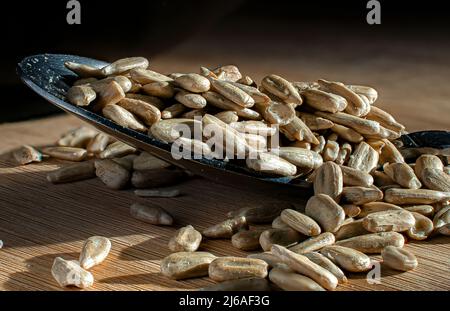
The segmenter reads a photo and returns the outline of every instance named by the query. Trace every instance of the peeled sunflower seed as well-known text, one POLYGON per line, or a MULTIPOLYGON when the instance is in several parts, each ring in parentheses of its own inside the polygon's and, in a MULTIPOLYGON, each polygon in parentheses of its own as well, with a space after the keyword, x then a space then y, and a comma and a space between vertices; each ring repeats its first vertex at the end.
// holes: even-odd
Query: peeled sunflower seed
POLYGON ((343 185, 343 175, 340 167, 336 164, 332 162, 325 162, 315 171, 314 188, 314 194, 324 194, 329 195, 332 199, 337 200, 340 195, 342 191, 343 185))
POLYGON ((297 254, 289 250, 282 246, 276 245, 272 245, 271 252, 277 256, 287 265, 293 270, 310 278, 326 289, 330 290, 334 290, 337 286, 338 282, 337 278, 330 272, 324 268, 313 262, 306 257, 302 255, 297 254))
POLYGON ((212 226, 204 230, 203 230, 202 234, 206 237, 211 238, 231 238, 234 234, 240 230, 248 227, 245 217, 241 216, 230 219, 228 219, 218 224, 212 226))
POLYGON ((352 90, 341 83, 327 81, 322 79, 321 78, 318 82, 321 88, 343 97, 347 102, 347 106, 345 107, 345 111, 352 115, 359 117, 364 116, 370 111, 370 104, 363 101, 360 96, 359 96, 352 90))
POLYGON ((288 81, 281 77, 273 74, 265 77, 261 82, 261 84, 267 91, 283 100, 285 103, 297 105, 302 105, 302 99, 296 88, 288 81))
POLYGON ((89 141, 86 148, 89 153, 98 154, 105 150, 106 148, 110 143, 113 139, 109 136, 103 133, 99 133, 89 141))
POLYGON ((402 154, 401 153, 394 144, 387 139, 382 139, 381 141, 383 144, 380 155, 380 161, 383 163, 389 162, 390 163, 404 163, 404 159, 402 154))
MULTIPOLYGON (((114 98, 114 94, 118 96, 122 94, 119 89, 117 89, 115 83, 113 89, 108 85, 112 82, 116 82, 120 87, 125 94, 130 91, 133 85, 133 83, 128 78, 124 76, 119 75, 115 76, 108 77, 103 79, 90 82, 88 86, 92 87, 94 91, 103 95, 108 95, 107 97, 114 98), (106 94, 104 90, 110 90, 110 95, 106 94)), ((99 94, 96 95, 99 97, 99 94)))
POLYGON ((450 200, 450 192, 446 192, 424 189, 389 189, 385 191, 384 201, 395 204, 429 204, 441 202, 450 200))
POLYGON ((161 119, 161 113, 159 109, 151 104, 148 103, 141 100, 136 99, 124 98, 116 105, 118 105, 135 115, 146 125, 149 126, 157 122, 161 119))
POLYGON ((55 184, 60 183, 64 183, 71 182, 88 179, 92 178, 96 176, 94 162, 92 161, 86 161, 84 162, 76 163, 66 166, 60 168, 47 174, 47 180, 50 182, 55 184))
POLYGON ((349 142, 354 143, 358 143, 360 142, 365 138, 356 131, 350 128, 338 124, 334 124, 331 128, 332 131, 337 134, 343 139, 349 142))
POLYGON ((319 144, 312 147, 312 151, 315 151, 317 153, 322 153, 325 147, 326 143, 326 139, 322 136, 318 136, 317 138, 319 142, 319 144))
POLYGON ((109 239, 105 237, 99 236, 94 236, 87 239, 84 244, 81 251, 79 259, 80 266, 85 269, 89 269, 94 266, 99 264, 105 260, 109 253, 111 248, 111 243, 109 239))
POLYGON ((96 169, 95 173, 100 179, 108 188, 115 189, 121 189, 125 187, 128 183, 130 179, 130 172, 125 168, 111 159, 104 159, 102 160, 96 160, 94 164, 96 169))
POLYGON ((169 226, 173 224, 173 217, 169 214, 163 208, 154 205, 150 206, 143 205, 138 203, 136 203, 130 206, 130 212, 131 216, 142 221, 152 224, 157 225, 169 225, 169 226))
POLYGON ((145 69, 149 66, 149 62, 146 58, 142 57, 129 57, 131 58, 126 58, 120 59, 106 66, 101 69, 102 74, 106 76, 111 75, 115 75, 123 73, 136 68, 141 68, 145 69))
POLYGON ((189 73, 175 78, 174 80, 176 84, 177 85, 188 91, 195 93, 200 93, 207 92, 210 88, 210 81, 206 78, 198 74, 193 73, 189 73))
POLYGON ((129 128, 138 131, 142 132, 147 129, 133 114, 126 109, 118 105, 112 104, 108 104, 103 108, 102 112, 104 116, 110 119, 119 125, 125 128, 129 128))
POLYGON ((348 162, 348 166, 352 168, 357 169, 364 172, 369 173, 378 165, 379 155, 371 146, 364 142, 361 142, 356 148, 352 155, 350 157, 348 162))
POLYGON ((417 213, 423 215, 427 217, 431 217, 434 213, 434 207, 431 205, 414 205, 410 206, 404 206, 403 208, 408 211, 413 213, 417 213))
POLYGON ((443 164, 440 159, 436 156, 432 155, 422 155, 416 160, 416 164, 415 169, 416 174, 426 187, 433 190, 450 192, 450 176, 444 172, 443 168, 443 164))
POLYGON ((388 203, 382 202, 371 202, 362 205, 360 215, 359 213, 358 218, 363 218, 372 213, 380 212, 382 211, 386 211, 403 210, 402 208, 396 205, 388 203))
POLYGON ((172 78, 151 70, 139 68, 135 68, 135 69, 130 70, 130 75, 132 80, 143 85, 154 82, 172 82, 173 80, 172 78))
POLYGON ((358 85, 347 85, 347 87, 359 95, 363 95, 368 98, 368 99, 371 104, 375 102, 377 100, 378 96, 378 92, 373 88, 368 86, 358 85))
POLYGON ((449 226, 450 222, 450 207, 446 206, 439 210, 435 215, 433 219, 433 221, 434 229, 441 234, 449 236, 450 234, 449 226))
POLYGON ((148 170, 165 168, 170 166, 170 163, 164 161, 146 152, 142 152, 139 156, 134 159, 133 164, 133 169, 136 170, 148 170))
POLYGON ((86 147, 90 140, 97 135, 97 131, 91 128, 82 126, 63 134, 57 142, 57 146, 75 147, 82 148, 86 147))
POLYGON ((273 136, 276 132, 276 127, 267 124, 261 121, 242 121, 240 122, 236 122, 230 123, 231 127, 239 132, 244 133, 260 135, 265 137, 269 136, 273 136))
POLYGON ((287 291, 324 291, 325 289, 309 277, 299 274, 289 268, 285 267, 276 267, 270 271, 269 276, 270 281, 277 285, 280 289, 287 291))
POLYGON ((315 109, 320 111, 324 111, 334 113, 342 111, 347 107, 347 101, 341 96, 316 89, 309 89, 301 92, 302 97, 305 99, 305 103, 309 106, 313 107, 315 109))
POLYGON ((208 252, 177 252, 179 253, 174 253, 164 258, 161 262, 161 273, 169 278, 177 280, 207 276, 210 263, 218 257, 208 252))
POLYGON ((413 169, 409 165, 405 163, 386 163, 383 167, 384 172, 393 180, 400 185, 405 188, 414 189, 418 189, 422 187, 421 183, 415 174, 413 169))
POLYGON ((322 156, 324 161, 335 161, 337 158, 339 154, 339 144, 335 141, 329 139, 326 143, 326 144, 323 151, 322 152, 322 156))
POLYGON ((252 158, 246 158, 246 165, 251 169, 260 172, 277 175, 286 176, 292 176, 296 174, 297 170, 296 166, 292 164, 284 159, 276 155, 269 153, 258 153, 253 160, 252 158))
POLYGON ((405 210, 389 210, 368 214, 363 220, 363 225, 365 229, 371 232, 382 232, 391 231, 402 232, 407 230, 413 227, 415 223, 415 219, 413 215, 409 212, 405 210))
POLYGON ((340 166, 342 173, 343 180, 343 184, 346 186, 354 186, 369 187, 373 184, 374 180, 374 178, 369 174, 353 168, 346 166, 340 166))
POLYGON ((196 109, 200 109, 205 107, 207 103, 206 99, 202 96, 200 94, 190 93, 182 90, 178 92, 177 93, 174 98, 179 102, 185 106, 189 108, 196 109))
POLYGON ((376 134, 380 132, 380 126, 378 122, 365 119, 349 114, 345 113, 339 112, 333 114, 325 112, 316 111, 315 113, 316 115, 332 121, 333 122, 353 129, 357 132, 363 135, 367 135, 376 134))
POLYGON ((135 148, 120 141, 117 141, 109 145, 99 154, 99 158, 103 159, 112 158, 116 158, 125 156, 136 152, 136 148, 135 148))
POLYGON ((406 231, 407 236, 412 239, 417 240, 425 240, 433 232, 434 226, 433 222, 427 217, 421 214, 415 212, 411 212, 415 219, 415 224, 410 228, 406 231))
POLYGON ((289 124, 296 116, 294 106, 285 104, 274 101, 270 101, 270 103, 266 105, 262 105, 258 104, 255 105, 255 110, 257 110, 263 118, 271 124, 277 124, 281 126, 289 124))
POLYGON ((369 112, 366 116, 367 119, 372 120, 378 122, 384 127, 392 130, 398 132, 403 132, 405 128, 405 127, 396 121, 390 114, 376 106, 371 106, 371 108, 369 112))
POLYGON ((15 150, 14 150, 12 154, 15 160, 18 164, 23 165, 28 164, 34 162, 41 162, 42 160, 42 155, 39 151, 32 147, 27 145, 24 145, 15 150))
POLYGON ((403 236, 399 233, 395 232, 382 232, 378 233, 374 233, 357 236, 350 238, 338 241, 334 244, 337 245, 352 248, 364 253, 380 253, 383 248, 390 245, 398 247, 403 247, 405 241, 403 236))
POLYGON ((52 275, 61 287, 71 286, 75 286, 79 288, 87 288, 93 285, 94 281, 93 275, 89 272, 85 270, 79 265, 78 261, 72 260, 65 260, 60 257, 56 257, 53 263, 51 270, 52 275))
POLYGON ((361 210, 359 206, 352 204, 343 204, 342 207, 344 211, 346 216, 349 217, 354 217, 358 216, 361 212, 361 210))
POLYGON ((99 68, 87 65, 68 61, 64 63, 64 66, 78 75, 79 77, 84 78, 91 78, 89 77, 101 78, 105 76, 99 68))
POLYGON ((138 189, 134 191, 134 194, 140 197, 158 197, 171 198, 179 196, 181 192, 177 189, 163 188, 159 188, 161 189, 138 189))
POLYGON ((201 233, 196 230, 193 226, 190 225, 183 227, 176 231, 173 237, 169 240, 168 246, 171 251, 178 252, 184 251, 185 252, 195 252, 199 248, 202 238, 201 233))
POLYGON ((381 255, 383 259, 383 264, 387 266, 396 270, 405 271, 413 270, 418 266, 418 262, 416 257, 411 253, 404 249, 392 246, 388 246, 382 250, 381 255))
POLYGON ((274 244, 285 246, 290 246, 296 243, 302 239, 302 235, 296 231, 290 228, 284 229, 272 229, 266 230, 261 233, 259 237, 259 242, 264 251, 269 251, 274 244))
POLYGON ((326 232, 314 237, 313 237, 301 242, 300 243, 289 248, 289 250, 290 250, 298 254, 304 254, 315 251, 319 250, 325 246, 334 244, 335 242, 335 238, 333 234, 329 232, 326 232))
POLYGON ((85 149, 72 147, 45 147, 41 149, 42 153, 58 159, 70 161, 84 161, 87 156, 87 152, 85 149))
POLYGON ((290 209, 286 209, 281 212, 281 219, 288 225, 293 229, 305 235, 310 236, 315 236, 321 234, 321 229, 319 225, 310 217, 297 211, 290 209))
POLYGON ((314 144, 319 144, 319 142, 312 132, 301 119, 296 116, 295 115, 291 121, 288 124, 280 126, 280 130, 288 139, 292 141, 296 140, 303 141, 314 144))
POLYGON ((309 199, 306 205, 305 209, 305 213, 320 224, 324 231, 331 232, 335 232, 343 224, 345 217, 345 213, 341 206, 336 203, 331 197, 325 194, 317 194, 309 199))
POLYGON ((347 278, 342 270, 329 259, 323 255, 317 252, 309 252, 304 254, 303 255, 313 262, 324 268, 332 273, 338 280, 339 284, 348 282, 347 278))
MULTIPOLYGON (((110 82, 102 85, 98 87, 100 89, 97 91, 97 99, 94 104, 92 109, 96 112, 101 111, 108 105, 116 104, 117 103, 124 98, 125 98, 125 94, 120 84, 115 81, 110 82)), ((111 118, 109 116, 105 115, 107 118, 111 118)))
POLYGON ((263 93, 255 87, 248 85, 244 85, 239 83, 229 82, 232 85, 240 89, 245 92, 253 99, 255 104, 260 104, 264 105, 269 103, 270 101, 270 97, 263 93))
POLYGON ((248 278, 238 279, 226 281, 206 287, 199 290, 201 291, 269 291, 271 290, 269 282, 266 279, 257 277, 252 277, 248 278))
POLYGON ((138 170, 133 171, 131 178, 131 183, 134 187, 139 188, 153 188, 172 185, 178 183, 183 179, 184 175, 183 171, 176 169, 170 169, 162 168, 160 169, 138 170))
POLYGON ((247 251, 257 250, 261 248, 260 242, 259 241, 261 233, 265 230, 262 229, 249 229, 251 230, 246 230, 240 231, 234 234, 231 239, 232 245, 237 248, 242 250, 247 251))
POLYGON ((252 120, 261 120, 261 114, 251 109, 242 107, 224 97, 220 94, 212 91, 206 92, 201 94, 207 101, 210 105, 219 108, 219 109, 235 111, 239 117, 240 117, 252 120))
POLYGON ((265 223, 269 223, 273 221, 277 216, 279 216, 282 210, 291 207, 291 204, 283 204, 278 202, 276 203, 265 203, 261 205, 254 205, 242 208, 237 210, 231 211, 227 213, 227 217, 234 218, 232 217, 245 216, 247 223, 254 224, 265 223))
POLYGON ((214 280, 219 282, 224 281, 252 277, 256 277, 265 278, 269 272, 267 270, 268 266, 266 262, 262 260, 258 259, 235 257, 219 257, 212 261, 209 266, 208 273, 210 278, 214 280))
POLYGON ((194 132, 195 128, 201 128, 202 123, 198 120, 179 118, 181 119, 174 119, 162 120, 152 125, 149 133, 157 139, 163 142, 167 143, 171 143, 175 141, 180 137, 183 136, 183 137, 190 133, 194 132))
POLYGON ((331 121, 317 116, 309 113, 296 111, 296 115, 303 121, 310 130, 314 131, 328 129, 333 127, 334 123, 331 121))
POLYGON ((361 252, 351 248, 340 246, 334 245, 323 247, 320 253, 325 256, 332 261, 345 270, 351 272, 364 272, 370 270, 372 266, 371 262, 370 257, 361 252))
POLYGON ((238 87, 228 82, 214 79, 211 79, 211 85, 215 91, 231 101, 242 107, 247 108, 252 107, 255 103, 254 99, 248 94, 244 91, 238 87))
POLYGON ((277 151, 280 157, 300 168, 315 169, 321 166, 323 163, 322 157, 318 153, 314 151, 296 147, 281 147, 275 151, 277 151))
POLYGON ((96 99, 96 92, 90 86, 86 85, 80 85, 78 86, 72 86, 67 92, 66 97, 69 102, 77 106, 87 106, 96 99))
POLYGON ((380 201, 383 197, 383 192, 375 187, 367 187, 353 186, 351 187, 344 187, 342 191, 342 200, 346 202, 351 204, 360 205, 375 201, 380 201))
POLYGON ((228 111, 223 111, 216 114, 214 116, 224 122, 224 123, 231 124, 238 121, 239 119, 239 117, 236 111, 226 110, 228 111))
POLYGON ((162 98, 166 98, 168 99, 173 97, 175 93, 175 90, 173 86, 168 82, 152 82, 142 86, 142 90, 145 94, 162 98))
POLYGON ((223 80, 229 81, 233 81, 233 82, 237 81, 242 78, 242 74, 240 72, 238 67, 234 65, 225 65, 217 68, 212 71, 216 76, 223 80))
POLYGON ((370 232, 366 230, 362 224, 363 220, 364 219, 360 219, 342 225, 338 230, 334 233, 336 241, 342 240, 350 238, 361 235, 369 234, 370 232))

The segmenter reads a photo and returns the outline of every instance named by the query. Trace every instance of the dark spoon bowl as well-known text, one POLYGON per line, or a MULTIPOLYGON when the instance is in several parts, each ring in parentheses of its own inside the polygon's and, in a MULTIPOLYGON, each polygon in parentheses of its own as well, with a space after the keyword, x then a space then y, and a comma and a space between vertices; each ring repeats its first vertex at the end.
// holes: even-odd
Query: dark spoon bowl
POLYGON ((87 122, 102 131, 128 144, 145 151, 174 165, 190 171, 195 174, 216 182, 245 190, 269 192, 272 194, 283 193, 293 194, 303 197, 311 195, 311 183, 301 179, 293 179, 288 177, 270 178, 263 176, 232 163, 213 159, 185 159, 175 160, 172 156, 170 150, 171 146, 154 139, 145 134, 120 126, 106 118, 81 107, 72 105, 65 100, 67 90, 78 77, 64 66, 65 61, 71 61, 97 67, 104 67, 107 63, 93 59, 71 55, 51 54, 41 54, 27 57, 18 64, 17 71, 22 81, 35 92, 48 101, 67 112, 87 122))

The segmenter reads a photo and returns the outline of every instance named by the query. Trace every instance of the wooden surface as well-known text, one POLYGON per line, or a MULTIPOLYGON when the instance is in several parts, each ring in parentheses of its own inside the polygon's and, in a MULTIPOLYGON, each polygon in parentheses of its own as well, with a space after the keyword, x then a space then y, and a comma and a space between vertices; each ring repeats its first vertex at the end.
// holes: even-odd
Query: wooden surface
MULTIPOLYGON (((159 260, 170 253, 166 245, 175 228, 151 226, 129 217, 129 206, 136 201, 149 202, 144 199, 138 200, 131 191, 111 191, 96 179, 64 185, 52 185, 46 181, 45 174, 62 164, 51 161, 14 168, 7 158, 8 151, 23 144, 42 145, 53 143, 63 132, 82 124, 72 117, 64 116, 34 121, 0 125, 0 238, 5 243, 0 252, 0 290, 55 290, 60 289, 49 273, 54 257, 61 256, 67 259, 77 259, 83 240, 93 235, 108 236, 112 241, 112 252, 104 263, 92 269, 96 281, 93 290, 183 290, 199 288, 213 283, 206 278, 178 281, 170 280, 159 274, 159 260)), ((425 129, 450 129, 449 47, 445 42, 431 48, 426 44, 420 44, 413 38, 404 38, 391 44, 383 42, 384 38, 370 38, 356 48, 351 41, 351 32, 343 38, 330 33, 330 38, 316 41, 313 28, 300 43, 290 45, 282 33, 268 33, 273 45, 262 45, 255 37, 251 45, 241 44, 240 53, 236 53, 233 43, 238 35, 244 40, 251 36, 251 29, 239 29, 234 36, 225 40, 220 34, 208 43, 208 53, 198 54, 202 37, 185 42, 176 49, 151 59, 152 68, 166 72, 197 71, 199 64, 211 67, 227 62, 239 64, 243 72, 259 80, 266 73, 280 73, 293 80, 334 79, 351 83, 373 85, 381 93, 377 104, 392 113, 411 131, 425 129)), ((194 179, 180 185, 183 196, 171 199, 152 199, 152 203, 166 208, 176 219, 176 228, 190 223, 200 230, 225 218, 225 212, 251 204, 258 204, 275 198, 250 193, 244 189, 235 189, 200 179, 194 179)), ((368 285, 365 275, 352 275, 349 283, 338 288, 340 290, 450 290, 450 238, 440 236, 424 242, 409 242, 405 247, 419 257, 419 266, 415 271, 400 273, 382 267, 381 284, 368 285)), ((247 255, 231 246, 229 241, 219 240, 202 243, 202 249, 218 255, 247 255)), ((300 202, 295 196, 277 199, 300 202)))

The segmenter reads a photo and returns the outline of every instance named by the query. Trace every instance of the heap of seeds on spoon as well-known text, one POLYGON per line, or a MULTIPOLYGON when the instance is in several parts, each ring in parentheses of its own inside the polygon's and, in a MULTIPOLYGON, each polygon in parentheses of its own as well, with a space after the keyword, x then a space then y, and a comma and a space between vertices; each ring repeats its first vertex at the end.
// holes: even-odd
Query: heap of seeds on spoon
MULTIPOLYGON (((271 176, 288 176, 305 179, 313 183, 314 194, 303 207, 282 203, 248 207, 228 212, 228 219, 200 232, 192 226, 179 227, 167 246, 173 253, 161 261, 161 273, 174 280, 207 276, 220 283, 207 290, 266 290, 273 287, 285 290, 333 290, 341 283, 347 282, 346 273, 366 273, 373 267, 369 254, 381 254, 384 266, 403 271, 414 269, 418 263, 416 257, 404 248, 405 240, 424 240, 436 234, 449 235, 450 211, 450 180, 448 158, 423 153, 414 163, 408 163, 392 141, 404 134, 406 129, 389 114, 376 106, 377 92, 373 87, 322 80, 311 82, 289 81, 276 74, 267 75, 258 85, 250 76, 243 75, 235 65, 222 66, 212 70, 201 66, 199 73, 180 73, 162 74, 148 69, 149 61, 141 56, 119 60, 103 68, 69 62, 65 65, 80 77, 68 91, 67 101, 100 114, 121 126, 145 133, 163 142, 179 144, 183 149, 222 159, 224 151, 229 155, 244 152, 246 168, 271 176), (217 257, 209 252, 197 251, 203 239, 230 239, 233 246, 250 253, 247 258, 233 257, 217 257), (211 132, 203 131, 199 137, 182 137, 176 126, 180 125, 204 128, 211 126, 223 135, 223 144, 214 148, 208 144, 211 132), (272 224, 272 229, 264 229, 260 224, 272 224)), ((181 192, 173 185, 189 174, 155 157, 89 128, 82 127, 67 133, 53 147, 35 148, 26 145, 15 151, 14 157, 21 164, 39 161, 45 156, 76 162, 50 173, 47 179, 53 183, 62 183, 97 177, 108 187, 119 190, 133 185, 136 195, 147 197, 175 197, 181 192)), ((77 262, 56 258, 52 272, 59 284, 86 287, 93 284, 93 276, 77 262), (75 283, 68 277, 72 272, 80 276, 75 283)), ((135 204, 129 209, 132 217, 156 225, 172 225, 173 217, 160 207, 135 204)), ((111 246, 100 237, 92 237, 93 241, 81 251, 97 264, 105 258, 111 246)), ((224 160, 235 161, 228 156, 224 160)))

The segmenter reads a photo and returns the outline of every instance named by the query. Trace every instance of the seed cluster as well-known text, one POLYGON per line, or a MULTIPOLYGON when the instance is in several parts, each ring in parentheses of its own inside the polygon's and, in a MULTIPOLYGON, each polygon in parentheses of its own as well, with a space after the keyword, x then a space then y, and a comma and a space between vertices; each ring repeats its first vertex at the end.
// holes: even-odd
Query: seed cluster
MULTIPOLYGON (((248 169, 274 175, 301 177, 313 183, 314 194, 304 207, 288 204, 265 204, 245 207, 227 214, 227 219, 200 232, 192 226, 180 227, 167 245, 173 253, 161 261, 162 275, 175 279, 207 276, 221 283, 206 290, 270 289, 271 283, 284 290, 333 290, 341 283, 347 282, 346 272, 366 272, 372 268, 370 254, 381 254, 387 267, 405 271, 417 267, 416 257, 403 248, 406 239, 423 240, 436 234, 449 235, 450 221, 450 178, 447 159, 425 153, 409 164, 394 142, 406 129, 391 116, 375 105, 379 93, 371 87, 321 80, 314 82, 292 82, 273 74, 264 77, 259 86, 248 76, 243 76, 236 66, 228 65, 212 70, 202 67, 199 73, 173 73, 165 75, 148 69, 148 61, 140 57, 119 60, 101 69, 73 63, 65 65, 80 76, 66 95, 71 103, 99 113, 121 126, 145 133, 163 142, 179 144, 191 151, 220 158, 218 152, 245 155, 248 169), (230 239, 233 246, 245 251, 264 251, 250 254, 246 257, 217 257, 209 252, 197 251, 203 239, 230 239), (175 128, 181 124, 189 127, 214 125, 223 135, 222 147, 214 149, 206 143, 211 134, 203 131, 200 139, 182 136, 175 128), (279 131, 282 135, 278 141, 274 139, 279 131), (256 157, 247 156, 256 151, 256 157), (263 226, 272 223, 272 229, 263 226)), ((61 159, 78 162, 49 173, 48 178, 53 183, 74 181, 98 176, 105 185, 113 189, 123 189, 131 184, 138 189, 135 194, 145 197, 172 197, 180 194, 177 188, 154 189, 175 184, 188 174, 172 167, 167 163, 105 135, 86 128, 79 128, 63 136, 56 146, 43 148, 39 151, 26 145, 13 154, 20 164, 42 160, 42 154, 61 159)), ((133 204, 129 211, 134 218, 156 225, 173 225, 173 217, 159 206, 133 204)))

